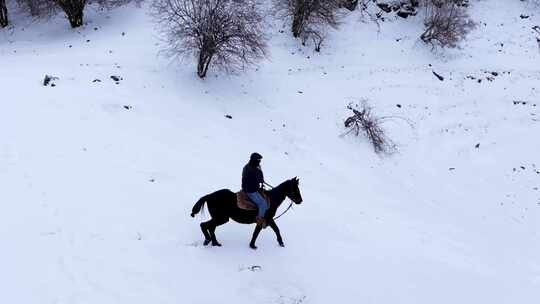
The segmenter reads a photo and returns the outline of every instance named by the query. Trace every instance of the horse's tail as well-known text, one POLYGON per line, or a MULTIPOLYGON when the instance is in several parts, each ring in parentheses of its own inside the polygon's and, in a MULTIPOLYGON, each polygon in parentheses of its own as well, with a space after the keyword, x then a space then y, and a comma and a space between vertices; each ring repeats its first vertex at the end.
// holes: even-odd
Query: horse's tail
POLYGON ((206 195, 202 197, 195 203, 195 204, 192 209, 191 217, 193 217, 200 212, 205 203, 208 199, 210 195, 206 195))

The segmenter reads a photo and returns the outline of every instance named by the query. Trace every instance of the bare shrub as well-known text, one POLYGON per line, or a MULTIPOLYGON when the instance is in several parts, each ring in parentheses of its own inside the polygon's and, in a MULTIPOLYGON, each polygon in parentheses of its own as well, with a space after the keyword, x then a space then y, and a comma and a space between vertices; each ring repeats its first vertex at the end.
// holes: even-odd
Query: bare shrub
POLYGON ((174 58, 195 56, 197 60, 197 75, 204 79, 211 64, 222 70, 233 72, 244 69, 249 66, 254 64, 266 55, 266 38, 263 31, 263 18, 259 12, 259 3, 255 0, 157 0, 153 5, 153 14, 160 30, 163 34, 167 45, 164 51, 166 55, 174 58))
POLYGON ((24 11, 33 17, 49 17, 58 11, 58 7, 54 1, 48 0, 16 0, 20 7, 22 7, 24 11))
POLYGON ((340 9, 344 0, 275 0, 277 1, 275 6, 278 14, 287 20, 291 20, 291 30, 295 38, 300 38, 303 44, 310 40, 314 43, 316 51, 320 51, 321 46, 325 38, 328 28, 332 28, 337 29, 339 25, 342 16, 340 9))
POLYGON ((462 0, 424 0, 424 2, 426 12, 424 25, 427 27, 420 37, 426 43, 432 45, 432 47, 440 46, 453 48, 458 47, 459 44, 474 27, 474 23, 470 18, 467 12, 468 1, 462 0))
POLYGON ((8 16, 8 12, 5 0, 0 0, 0 27, 6 27, 9 23, 8 16))
MULTIPOLYGON (((27 11, 29 15, 38 18, 49 18, 62 11, 66 16, 72 28, 83 26, 84 16, 84 12, 86 5, 95 4, 101 9, 110 9, 132 2, 131 0, 16 0, 20 6, 27 11)), ((132 0, 139 4, 142 0, 132 0)))
POLYGON ((349 105, 347 108, 352 111, 353 115, 349 117, 344 121, 344 125, 347 131, 344 135, 353 134, 356 136, 362 135, 366 136, 377 154, 386 154, 388 155, 397 152, 397 146, 386 134, 382 126, 383 122, 390 117, 376 117, 373 113, 371 108, 365 101, 361 106, 355 105, 349 105))

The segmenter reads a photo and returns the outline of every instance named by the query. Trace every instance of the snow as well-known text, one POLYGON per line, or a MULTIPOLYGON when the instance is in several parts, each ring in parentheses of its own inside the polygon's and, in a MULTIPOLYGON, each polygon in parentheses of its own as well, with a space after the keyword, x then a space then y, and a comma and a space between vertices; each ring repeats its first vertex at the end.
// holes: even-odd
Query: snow
POLYGON ((173 64, 158 55, 160 41, 145 8, 126 7, 107 12, 87 10, 87 26, 73 31, 62 17, 36 22, 12 12, 13 28, 0 31, 0 79, 2 95, 0 117, 0 241, 0 297, 4 303, 387 303, 538 303, 540 296, 540 140, 539 108, 540 53, 532 26, 540 23, 539 15, 521 1, 474 1, 471 14, 480 23, 461 50, 432 51, 417 40, 422 27, 419 17, 406 20, 391 18, 380 26, 361 21, 358 13, 350 14, 341 30, 332 33, 320 54, 302 46, 278 27, 271 27, 270 57, 257 69, 229 77, 212 71, 206 80, 196 79, 192 62, 173 64), (247 248, 253 227, 230 222, 216 229, 222 248, 203 247, 199 224, 205 217, 189 218, 190 209, 200 196, 221 188, 239 189, 242 165, 254 150, 262 154, 265 176, 274 184, 299 175, 304 202, 278 220, 286 246, 280 249, 270 228, 260 233, 257 252, 247 248), (385 125, 391 138, 400 144, 398 154, 379 158, 364 139, 341 135, 348 104, 360 101, 367 98, 377 114, 399 116, 414 122, 414 130, 400 118, 385 125), (41 85, 45 74, 59 77, 54 87, 41 85), (113 74, 123 78, 117 84, 110 78, 113 74), (523 20, 518 15, 527 12, 531 17, 523 20), (446 78, 439 82, 432 70, 446 78))

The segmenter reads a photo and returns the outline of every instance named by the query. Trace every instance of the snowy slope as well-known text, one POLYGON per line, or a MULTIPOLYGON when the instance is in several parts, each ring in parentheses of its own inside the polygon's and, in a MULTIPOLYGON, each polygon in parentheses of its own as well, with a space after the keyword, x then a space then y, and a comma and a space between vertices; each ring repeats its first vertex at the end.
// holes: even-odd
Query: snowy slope
POLYGON ((238 76, 211 75, 204 82, 196 78, 191 61, 177 66, 158 56, 159 42, 145 8, 127 7, 105 13, 88 10, 87 26, 72 31, 61 17, 45 22, 33 22, 15 14, 13 28, 0 32, 0 83, 2 92, 0 118, 0 239, 3 245, 0 254, 0 299, 6 303, 467 303, 537 303, 540 298, 540 122, 540 52, 531 26, 540 23, 539 13, 521 20, 528 7, 520 1, 475 0, 471 13, 480 24, 462 50, 432 52, 418 41, 421 20, 407 21, 392 18, 378 27, 361 21, 359 14, 351 14, 340 31, 333 34, 320 55, 302 47, 277 27, 271 29, 270 57, 259 68, 238 76), (287 247, 278 248, 272 231, 266 229, 259 238, 257 252, 246 247, 253 227, 229 223, 216 230, 223 248, 203 247, 198 221, 189 217, 189 210, 200 196, 221 188, 239 189, 241 167, 253 150, 262 153, 265 175, 274 184, 299 175, 305 202, 278 220, 287 247), (378 158, 363 139, 340 136, 347 104, 367 98, 378 114, 403 117, 414 122, 414 130, 401 120, 385 125, 391 137, 401 145, 398 155, 378 158), (57 76, 56 87, 41 86, 45 74, 57 76), (432 74, 432 70, 446 77, 442 83, 432 74), (113 74, 124 78, 117 84, 109 78, 113 74), (251 272, 253 264, 262 268, 251 272))

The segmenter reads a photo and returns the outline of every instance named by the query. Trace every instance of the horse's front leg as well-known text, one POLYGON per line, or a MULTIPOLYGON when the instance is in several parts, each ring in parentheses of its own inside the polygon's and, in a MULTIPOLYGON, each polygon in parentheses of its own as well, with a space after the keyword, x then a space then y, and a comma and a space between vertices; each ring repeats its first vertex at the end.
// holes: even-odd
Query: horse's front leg
POLYGON ((284 247, 284 243, 280 233, 280 231, 277 225, 273 219, 272 219, 268 221, 268 224, 272 229, 275 232, 277 239, 278 242, 281 247, 284 247))
POLYGON ((249 243, 250 248, 254 249, 258 249, 257 248, 255 245, 256 240, 262 228, 260 225, 256 225, 250 244, 249 243))

